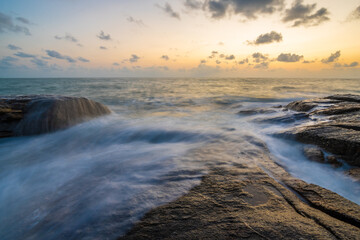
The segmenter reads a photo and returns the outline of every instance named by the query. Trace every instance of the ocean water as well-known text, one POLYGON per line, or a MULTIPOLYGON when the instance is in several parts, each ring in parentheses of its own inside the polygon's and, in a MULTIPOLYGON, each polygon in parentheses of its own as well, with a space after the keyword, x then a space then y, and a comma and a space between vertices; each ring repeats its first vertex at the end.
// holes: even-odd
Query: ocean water
POLYGON ((74 126, 68 129, 45 135, 0 139, 0 239, 115 239, 123 234, 150 209, 178 198, 201 181, 201 177, 207 173, 211 164, 225 165, 237 162, 236 157, 229 160, 234 148, 243 152, 259 146, 248 141, 249 137, 259 139, 267 144, 274 159, 293 175, 310 183, 318 184, 360 204, 360 186, 342 172, 350 166, 345 165, 339 169, 309 161, 302 153, 302 144, 279 138, 275 138, 272 134, 304 122, 301 118, 283 118, 294 114, 271 106, 285 105, 291 101, 340 93, 360 94, 360 79, 170 79, 116 78, 68 79, 0 79, 0 95, 53 94, 88 97, 110 107, 114 114, 74 126), (271 108, 271 112, 261 111, 257 114, 239 114, 237 112, 257 108, 271 108), (268 121, 269 117, 278 117, 276 121, 268 121))

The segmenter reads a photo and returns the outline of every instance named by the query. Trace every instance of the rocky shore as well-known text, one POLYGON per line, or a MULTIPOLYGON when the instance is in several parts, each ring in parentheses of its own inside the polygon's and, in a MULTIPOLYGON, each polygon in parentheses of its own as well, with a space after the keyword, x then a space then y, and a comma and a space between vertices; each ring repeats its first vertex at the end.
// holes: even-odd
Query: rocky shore
MULTIPOLYGON (((251 151, 242 152, 234 145, 232 150, 227 151, 228 156, 222 158, 229 159, 225 165, 212 164, 211 158, 216 158, 216 146, 209 150, 209 173, 202 178, 201 184, 193 188, 185 195, 172 202, 154 209, 149 212, 124 236, 118 239, 360 239, 360 206, 333 192, 313 184, 309 184, 292 176, 281 166, 274 161, 264 142, 249 135, 248 143, 260 147, 251 151)), ((337 95, 328 97, 294 102, 281 108, 290 115, 279 120, 294 121, 300 113, 305 123, 282 132, 278 136, 292 138, 307 144, 312 144, 303 150, 310 160, 324 163, 333 164, 335 168, 345 162, 353 167, 350 171, 354 175, 359 174, 360 158, 360 97, 353 95, 337 95)), ((257 110, 247 110, 238 114, 253 114, 257 110)), ((272 110, 264 109, 262 113, 272 110)))
POLYGON ((102 104, 85 98, 48 95, 28 95, 30 96, 0 97, 0 138, 16 136, 40 134, 43 133, 52 132, 69 127, 81 122, 97 117, 112 113, 109 108, 102 104))

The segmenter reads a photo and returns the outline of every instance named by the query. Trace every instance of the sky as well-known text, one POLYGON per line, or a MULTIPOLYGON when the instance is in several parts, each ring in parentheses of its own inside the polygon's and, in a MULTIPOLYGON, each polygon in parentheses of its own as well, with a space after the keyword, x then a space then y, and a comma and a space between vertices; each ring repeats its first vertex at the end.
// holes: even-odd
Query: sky
POLYGON ((360 0, 171 0, 13 0, 0 0, 0 78, 15 77, 275 77, 360 78, 360 0))

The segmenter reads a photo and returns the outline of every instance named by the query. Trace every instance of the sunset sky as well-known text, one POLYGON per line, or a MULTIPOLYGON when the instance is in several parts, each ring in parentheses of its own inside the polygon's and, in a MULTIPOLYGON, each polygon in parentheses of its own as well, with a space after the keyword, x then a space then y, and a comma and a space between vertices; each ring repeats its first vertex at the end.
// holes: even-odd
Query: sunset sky
POLYGON ((360 77, 360 0, 355 0, 225 0, 130 0, 0 0, 0 77, 327 77, 360 77))

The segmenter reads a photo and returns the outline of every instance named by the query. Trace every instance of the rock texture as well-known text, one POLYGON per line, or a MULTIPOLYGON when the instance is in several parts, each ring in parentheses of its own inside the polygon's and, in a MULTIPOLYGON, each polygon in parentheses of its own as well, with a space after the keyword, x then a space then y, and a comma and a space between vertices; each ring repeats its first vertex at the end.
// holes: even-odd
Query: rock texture
POLYGON ((286 132, 284 134, 294 136, 298 140, 304 143, 317 145, 325 150, 338 156, 346 161, 351 165, 356 166, 360 166, 360 96, 354 95, 335 95, 330 97, 295 102, 291 103, 287 106, 288 109, 309 111, 306 113, 316 120, 313 124, 297 127, 286 132), (311 109, 307 108, 308 105, 314 106, 311 109))
POLYGON ((272 160, 265 144, 259 139, 250 136, 243 138, 247 145, 243 143, 234 143, 233 147, 226 145, 226 155, 218 153, 223 146, 209 146, 208 157, 204 157, 208 163, 210 170, 209 174, 203 177, 200 185, 195 187, 187 194, 172 202, 154 209, 149 212, 124 236, 118 239, 277 239, 360 239, 360 206, 332 192, 315 185, 294 178, 272 160), (248 151, 235 151, 241 146, 248 151), (220 157, 224 160, 219 164, 220 157))
POLYGON ((44 95, 36 95, 32 96, 0 97, 0 137, 7 137, 38 134, 56 131, 62 129, 72 126, 83 121, 111 113, 110 109, 102 104, 85 98, 44 95))

